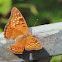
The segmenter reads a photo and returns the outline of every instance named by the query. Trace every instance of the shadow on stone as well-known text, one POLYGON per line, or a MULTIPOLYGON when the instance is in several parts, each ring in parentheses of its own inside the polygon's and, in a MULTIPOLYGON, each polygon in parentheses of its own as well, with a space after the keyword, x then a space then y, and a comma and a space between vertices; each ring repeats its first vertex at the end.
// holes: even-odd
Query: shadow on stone
POLYGON ((24 60, 29 60, 30 52, 25 50, 24 50, 23 54, 15 54, 15 55, 24 60))
POLYGON ((44 49, 39 50, 35 50, 29 51, 24 50, 23 54, 15 54, 15 55, 24 60, 29 60, 30 58, 30 53, 32 53, 32 56, 33 60, 36 60, 42 57, 46 57, 50 56, 47 51, 43 48, 44 49))
POLYGON ((31 52, 32 54, 33 59, 36 60, 41 58, 42 57, 46 57, 50 56, 48 52, 43 48, 44 49, 38 50, 34 50, 31 52))

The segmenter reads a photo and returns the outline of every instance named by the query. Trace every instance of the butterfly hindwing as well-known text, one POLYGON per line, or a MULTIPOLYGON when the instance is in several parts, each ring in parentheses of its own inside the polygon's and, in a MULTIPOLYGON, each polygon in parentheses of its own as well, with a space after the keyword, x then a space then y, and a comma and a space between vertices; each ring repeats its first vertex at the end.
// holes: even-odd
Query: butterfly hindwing
POLYGON ((38 41, 35 37, 32 36, 29 36, 27 39, 25 47, 25 50, 29 51, 32 50, 37 50, 42 49, 42 46, 40 42, 39 43, 39 39, 38 41))
POLYGON ((24 40, 22 41, 21 41, 18 43, 17 43, 10 45, 10 49, 13 53, 18 54, 22 54, 23 53, 26 41, 24 40))

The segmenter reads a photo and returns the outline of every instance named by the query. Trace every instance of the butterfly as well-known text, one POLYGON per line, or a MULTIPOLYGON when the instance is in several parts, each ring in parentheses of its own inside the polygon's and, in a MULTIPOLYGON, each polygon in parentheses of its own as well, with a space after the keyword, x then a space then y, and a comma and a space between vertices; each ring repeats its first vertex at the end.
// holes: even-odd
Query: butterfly
POLYGON ((4 38, 9 39, 7 40, 12 39, 16 39, 16 42, 14 44, 10 45, 10 49, 13 53, 18 54, 23 54, 24 49, 27 51, 35 50, 39 50, 42 49, 42 46, 38 39, 37 39, 34 37, 30 35, 32 34, 28 33, 28 27, 26 22, 24 18, 20 12, 16 7, 12 7, 14 8, 11 10, 11 16, 10 16, 8 24, 5 26, 4 31, 4 38))

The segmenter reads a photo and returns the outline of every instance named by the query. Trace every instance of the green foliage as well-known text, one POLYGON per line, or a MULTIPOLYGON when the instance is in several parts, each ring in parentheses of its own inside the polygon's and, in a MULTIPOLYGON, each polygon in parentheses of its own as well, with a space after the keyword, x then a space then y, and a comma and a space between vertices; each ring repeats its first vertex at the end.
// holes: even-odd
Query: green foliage
POLYGON ((62 55, 58 55, 60 56, 56 56, 52 58, 50 62, 62 62, 62 55))
POLYGON ((0 14, 4 14, 2 15, 8 14, 11 8, 12 4, 12 0, 0 0, 0 14))
POLYGON ((8 23, 8 19, 4 18, 1 18, 0 21, 0 23, 4 24, 8 23))
POLYGON ((0 32, 3 32, 3 30, 4 29, 0 28, 0 32))
POLYGON ((52 15, 51 18, 50 22, 52 23, 61 22, 62 22, 62 11, 61 10, 57 10, 55 11, 50 15, 52 15))
MULTIPOLYGON (((28 15, 24 17, 28 19, 25 20, 27 21, 28 25, 29 26, 33 26, 36 21, 36 19, 38 19, 38 23, 37 21, 36 25, 39 25, 47 23, 52 23, 61 22, 62 20, 62 11, 61 7, 62 9, 60 1, 54 0, 33 0, 35 1, 31 0, 32 1, 28 0, 30 1, 26 0, 28 1, 22 0, 22 4, 19 0, 17 3, 16 2, 14 6, 18 8, 22 8, 19 10, 23 11, 21 12, 24 13, 24 11, 28 13, 25 13, 28 15), (20 2, 20 3, 19 4, 19 2, 20 2), (23 2, 24 2, 24 3, 23 4, 23 2), (27 17, 28 17, 29 18, 27 18, 27 17), (30 23, 29 24, 29 22, 30 22, 30 23)), ((24 15, 24 14, 23 13, 23 15, 24 15)))
POLYGON ((35 5, 31 4, 26 3, 28 4, 24 3, 20 3, 22 4, 17 4, 13 6, 16 7, 21 8, 19 7, 24 8, 29 8, 31 12, 35 15, 39 14, 38 13, 38 12, 35 5))

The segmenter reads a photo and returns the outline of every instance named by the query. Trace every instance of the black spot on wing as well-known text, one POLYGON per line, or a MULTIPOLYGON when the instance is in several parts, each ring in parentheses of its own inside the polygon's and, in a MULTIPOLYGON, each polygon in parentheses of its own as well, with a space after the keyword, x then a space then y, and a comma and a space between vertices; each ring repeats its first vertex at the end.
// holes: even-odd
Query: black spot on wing
POLYGON ((35 43, 39 42, 37 41, 39 40, 35 40, 35 43))
POLYGON ((23 18, 19 18, 19 21, 23 21, 24 23, 24 19, 23 18))
POLYGON ((25 26, 24 26, 22 27, 27 27, 25 26))
POLYGON ((33 41, 36 39, 32 38, 33 41))
POLYGON ((21 14, 19 13, 20 18, 21 16, 21 14))
POLYGON ((37 39, 33 38, 32 37, 33 42, 34 40, 36 44, 38 41, 37 39))
POLYGON ((24 23, 23 23, 21 24, 26 24, 24 23))

